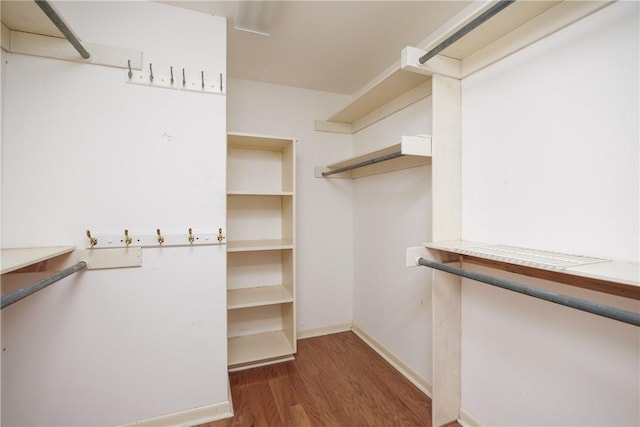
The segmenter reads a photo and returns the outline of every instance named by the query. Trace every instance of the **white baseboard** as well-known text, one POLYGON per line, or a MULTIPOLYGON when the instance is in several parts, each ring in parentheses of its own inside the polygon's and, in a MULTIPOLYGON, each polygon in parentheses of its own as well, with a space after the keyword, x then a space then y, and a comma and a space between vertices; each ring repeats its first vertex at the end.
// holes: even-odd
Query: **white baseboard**
POLYGON ((465 410, 462 407, 460 410, 460 417, 458 420, 458 422, 461 426, 466 427, 484 427, 484 425, 465 410))
POLYGON ((348 323, 338 324, 315 328, 297 331, 297 338, 298 340, 331 334, 349 331, 352 329, 352 323, 350 322, 348 323))
POLYGON ((398 357, 388 350, 380 343, 369 335, 362 329, 353 323, 352 327, 352 331, 389 363, 400 373, 425 394, 431 398, 432 396, 432 385, 415 371, 398 358, 398 357))
POLYGON ((120 426, 121 427, 131 427, 135 426, 140 427, 188 427, 234 417, 230 386, 228 380, 228 400, 218 403, 156 417, 138 421, 120 426))

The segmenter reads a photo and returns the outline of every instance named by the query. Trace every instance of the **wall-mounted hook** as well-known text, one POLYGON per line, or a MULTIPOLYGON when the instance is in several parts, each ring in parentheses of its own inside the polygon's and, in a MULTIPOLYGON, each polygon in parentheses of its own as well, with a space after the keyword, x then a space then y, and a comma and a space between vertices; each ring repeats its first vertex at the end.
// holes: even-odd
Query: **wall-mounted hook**
POLYGON ((153 82, 154 79, 152 67, 152 66, 151 62, 149 65, 150 71, 150 82, 153 82))
POLYGON ((219 243, 223 243, 222 242, 225 238, 222 233, 222 228, 219 228, 218 231, 217 239, 219 243))
POLYGON ((195 237, 192 232, 192 228, 189 228, 189 232, 188 241, 191 243, 189 244, 193 244, 195 237))
POLYGON ((163 244, 165 240, 163 236, 162 236, 159 227, 157 230, 157 236, 158 244, 161 245, 163 244))
POLYGON ((182 68, 182 86, 185 87, 186 85, 185 70, 186 69, 182 68))
POLYGON ((128 61, 128 75, 129 79, 132 79, 133 75, 131 68, 131 64, 129 59, 128 61))
POLYGON ((97 243, 97 239, 91 236, 90 232, 91 231, 87 229, 86 232, 86 234, 90 241, 91 248, 93 248, 97 243))
POLYGON ((201 71, 201 86, 204 91, 205 86, 204 75, 204 71, 201 71))
POLYGON ((220 92, 223 92, 223 77, 222 73, 219 74, 220 82, 220 92))
POLYGON ((132 238, 129 236, 128 229, 125 229, 124 232, 125 237, 124 242, 126 246, 129 246, 132 242, 132 238))
POLYGON ((174 79, 173 68, 171 65, 170 70, 170 74, 171 76, 170 80, 172 87, 174 83, 174 79))

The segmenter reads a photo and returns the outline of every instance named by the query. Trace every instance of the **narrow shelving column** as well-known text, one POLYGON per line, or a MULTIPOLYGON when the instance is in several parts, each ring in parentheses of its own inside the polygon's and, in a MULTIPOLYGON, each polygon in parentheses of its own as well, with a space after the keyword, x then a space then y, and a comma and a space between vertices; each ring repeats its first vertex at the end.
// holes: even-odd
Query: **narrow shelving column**
POLYGON ((227 172, 227 298, 228 320, 228 362, 230 370, 234 370, 292 359, 296 351, 295 300, 295 139, 252 135, 228 134, 227 172))
MULTIPOLYGON (((434 75, 432 79, 433 125, 432 136, 432 238, 434 242, 460 239, 461 233, 461 90, 460 80, 434 75)), ((457 276, 434 270, 432 276, 432 356, 433 396, 432 425, 440 426, 458 419, 461 399, 461 279, 457 276)))

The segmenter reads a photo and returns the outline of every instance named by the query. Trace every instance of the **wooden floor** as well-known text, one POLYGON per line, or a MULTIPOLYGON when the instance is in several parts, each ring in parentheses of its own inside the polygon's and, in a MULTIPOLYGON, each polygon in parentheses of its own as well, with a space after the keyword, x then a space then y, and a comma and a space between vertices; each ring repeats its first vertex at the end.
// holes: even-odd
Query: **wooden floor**
POLYGON ((294 361, 230 373, 231 391, 235 416, 229 419, 204 424, 198 427, 261 426, 273 427, 286 426, 304 427, 309 426, 338 426, 342 427, 375 426, 431 426, 431 401, 352 332, 345 332, 298 341, 298 353, 294 361))

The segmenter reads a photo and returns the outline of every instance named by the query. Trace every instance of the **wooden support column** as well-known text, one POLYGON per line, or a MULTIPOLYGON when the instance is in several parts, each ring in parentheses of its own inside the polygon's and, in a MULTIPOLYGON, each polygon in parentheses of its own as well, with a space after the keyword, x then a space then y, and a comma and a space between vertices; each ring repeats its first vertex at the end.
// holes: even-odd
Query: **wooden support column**
MULTIPOLYGON (((432 238, 434 242, 449 240, 459 240, 461 236, 461 91, 460 80, 434 74, 432 82, 433 122, 432 139, 432 238)), ((432 426, 437 427, 459 419, 461 388, 461 279, 457 276, 434 270, 432 274, 432 330, 432 355, 433 395, 432 426)))

